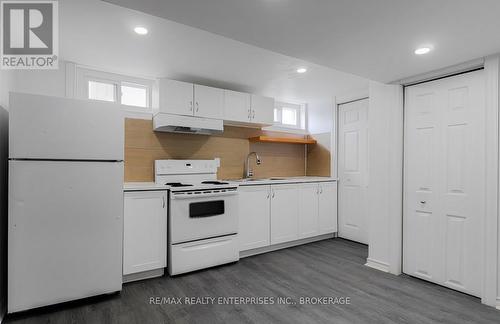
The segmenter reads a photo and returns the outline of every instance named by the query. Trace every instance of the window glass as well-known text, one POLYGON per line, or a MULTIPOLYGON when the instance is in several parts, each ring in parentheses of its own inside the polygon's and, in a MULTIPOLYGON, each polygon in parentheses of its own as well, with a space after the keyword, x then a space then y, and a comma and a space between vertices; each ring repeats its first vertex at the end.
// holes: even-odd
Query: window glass
POLYGON ((114 83, 108 83, 96 81, 88 81, 88 99, 108 101, 112 102, 116 101, 115 98, 115 93, 116 91, 114 83))
POLYGON ((282 124, 287 125, 298 126, 297 123, 297 109, 285 107, 283 107, 282 110, 282 124))
POLYGON ((146 87, 142 86, 126 85, 121 85, 121 103, 125 105, 135 106, 142 107, 148 107, 148 92, 146 87))
POLYGON ((274 122, 281 123, 281 119, 280 114, 281 116, 280 112, 281 112, 279 108, 274 108, 274 122))

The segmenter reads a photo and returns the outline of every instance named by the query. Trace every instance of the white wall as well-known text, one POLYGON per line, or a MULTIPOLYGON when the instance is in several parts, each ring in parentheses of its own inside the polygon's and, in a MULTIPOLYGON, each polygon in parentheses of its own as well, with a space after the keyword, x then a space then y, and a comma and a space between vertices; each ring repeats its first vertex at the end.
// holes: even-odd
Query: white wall
POLYGON ((402 204, 402 192, 403 188, 402 177, 403 145, 403 91, 401 86, 393 85, 386 85, 375 82, 370 82, 369 129, 370 133, 369 144, 370 149, 369 166, 368 202, 369 218, 369 253, 367 261, 367 266, 395 274, 401 274, 402 204))
POLYGON ((4 72, 7 74, 8 86, 7 85, 8 91, 15 92, 22 92, 42 95, 64 97, 66 84, 65 77, 65 66, 64 62, 60 62, 59 70, 22 70, 10 71, 4 72))

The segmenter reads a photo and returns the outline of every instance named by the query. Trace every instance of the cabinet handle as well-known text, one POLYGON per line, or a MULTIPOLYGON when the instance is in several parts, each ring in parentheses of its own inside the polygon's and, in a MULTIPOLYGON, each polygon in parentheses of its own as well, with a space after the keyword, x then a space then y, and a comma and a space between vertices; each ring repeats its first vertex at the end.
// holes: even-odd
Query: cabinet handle
POLYGON ((200 103, 196 102, 196 112, 200 111, 199 110, 199 104, 200 103))
POLYGON ((248 109, 248 119, 251 120, 251 109, 248 109))
POLYGON ((421 204, 426 204, 426 201, 420 201, 421 204))
POLYGON ((270 197, 270 191, 268 191, 267 198, 268 200, 270 197))
POLYGON ((193 101, 190 101, 190 111, 193 111, 193 101))
POLYGON ((272 190, 272 198, 276 197, 275 196, 275 192, 276 191, 272 190))
POLYGON ((323 192, 322 187, 320 187, 320 194, 324 193, 323 192))
POLYGON ((165 207, 165 198, 163 195, 162 200, 162 205, 164 209, 165 207))
POLYGON ((255 119, 255 110, 253 110, 252 120, 253 119, 255 119))

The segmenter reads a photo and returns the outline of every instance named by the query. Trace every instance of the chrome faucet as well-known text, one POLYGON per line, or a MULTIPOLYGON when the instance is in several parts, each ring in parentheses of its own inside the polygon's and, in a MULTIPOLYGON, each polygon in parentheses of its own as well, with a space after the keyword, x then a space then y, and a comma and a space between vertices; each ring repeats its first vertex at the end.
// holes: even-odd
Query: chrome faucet
POLYGON ((245 166, 244 174, 244 178, 249 178, 253 177, 254 174, 252 169, 250 167, 249 163, 250 157, 251 155, 255 155, 256 160, 256 164, 259 165, 261 164, 261 160, 259 156, 256 152, 250 152, 247 156, 245 166))

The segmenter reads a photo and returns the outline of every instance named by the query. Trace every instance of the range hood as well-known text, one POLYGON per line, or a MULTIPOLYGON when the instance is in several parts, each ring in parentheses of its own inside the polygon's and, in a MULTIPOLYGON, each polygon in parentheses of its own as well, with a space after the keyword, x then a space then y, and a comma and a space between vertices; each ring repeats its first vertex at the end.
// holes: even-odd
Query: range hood
POLYGON ((185 116, 162 113, 157 113, 153 118, 153 130, 163 132, 183 133, 194 134, 209 135, 222 133, 224 129, 222 120, 197 117, 193 116, 185 116))

